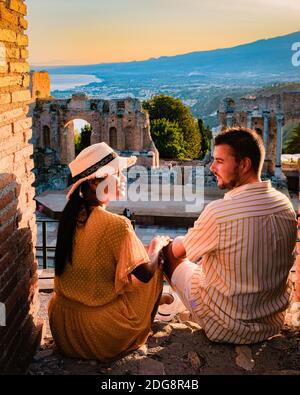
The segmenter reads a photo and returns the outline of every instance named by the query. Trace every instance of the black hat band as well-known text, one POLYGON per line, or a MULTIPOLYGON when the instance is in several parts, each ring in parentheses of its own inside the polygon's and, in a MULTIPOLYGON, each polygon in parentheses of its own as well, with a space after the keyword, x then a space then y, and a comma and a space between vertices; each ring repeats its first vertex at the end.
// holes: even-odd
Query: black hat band
POLYGON ((115 152, 112 152, 101 160, 85 170, 72 178, 72 184, 77 182, 77 181, 90 175, 97 171, 100 168, 108 164, 109 163, 118 156, 115 152))

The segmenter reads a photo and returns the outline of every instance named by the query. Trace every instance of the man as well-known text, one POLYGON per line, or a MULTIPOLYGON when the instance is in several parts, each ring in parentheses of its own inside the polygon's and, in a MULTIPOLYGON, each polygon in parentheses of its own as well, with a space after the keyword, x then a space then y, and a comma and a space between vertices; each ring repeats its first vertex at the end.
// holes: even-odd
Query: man
POLYGON ((296 239, 296 216, 289 199, 272 187, 270 181, 261 181, 261 172, 265 153, 261 138, 252 129, 232 128, 216 136, 214 154, 211 170, 216 176, 219 188, 229 190, 222 199, 209 203, 193 226, 184 237, 177 237, 165 250, 166 259, 165 272, 171 283, 192 315, 193 319, 201 325, 209 339, 215 341, 242 344, 259 342, 279 332, 283 326, 285 311, 289 302, 289 290, 287 283, 289 272, 293 264, 293 251, 296 239))

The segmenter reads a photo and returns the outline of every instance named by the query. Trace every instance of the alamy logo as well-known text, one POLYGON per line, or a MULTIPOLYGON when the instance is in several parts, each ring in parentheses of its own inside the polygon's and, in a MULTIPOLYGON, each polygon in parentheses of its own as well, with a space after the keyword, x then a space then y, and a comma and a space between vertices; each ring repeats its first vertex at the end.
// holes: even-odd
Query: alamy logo
POLYGON ((295 67, 299 67, 300 65, 300 42, 294 42, 292 46, 291 50, 296 52, 295 53, 292 57, 292 65, 295 67))
POLYGON ((5 304, 4 304, 0 302, 0 327, 2 326, 6 326, 6 311, 5 304))

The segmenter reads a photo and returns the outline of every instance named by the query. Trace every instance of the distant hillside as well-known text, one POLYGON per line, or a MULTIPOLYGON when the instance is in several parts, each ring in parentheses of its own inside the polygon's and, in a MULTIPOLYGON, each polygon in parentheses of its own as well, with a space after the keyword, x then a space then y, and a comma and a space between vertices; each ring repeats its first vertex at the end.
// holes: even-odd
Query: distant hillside
MULTIPOLYGON (((292 92, 299 92, 300 90, 300 82, 296 82, 292 83, 276 84, 258 90, 256 94, 258 95, 265 96, 270 96, 272 95, 281 93, 285 91, 292 92)), ((300 80, 300 75, 299 78, 300 80)))
POLYGON ((292 57, 294 53, 291 49, 293 44, 300 41, 300 31, 287 35, 258 41, 230 48, 190 53, 181 55, 151 59, 143 61, 92 65, 52 67, 32 67, 36 70, 46 69, 51 74, 79 74, 94 75, 99 78, 102 82, 94 82, 76 89, 70 89, 63 91, 52 91, 52 95, 56 97, 67 97, 77 91, 82 91, 91 96, 100 96, 104 98, 130 97, 136 97, 142 100, 147 99, 152 95, 163 93, 180 98, 189 106, 196 117, 202 117, 206 123, 212 126, 217 126, 216 112, 220 100, 226 96, 239 97, 246 94, 255 92, 265 86, 300 81, 300 67, 292 66, 292 57))
POLYGON ((191 77, 197 73, 234 73, 245 74, 246 78, 260 73, 269 74, 274 74, 290 73, 295 74, 300 73, 298 69, 292 65, 291 60, 293 53, 291 49, 293 42, 300 42, 300 31, 291 34, 269 39, 260 40, 230 48, 196 52, 174 56, 154 58, 143 61, 139 61, 116 63, 79 66, 65 66, 45 67, 49 70, 59 73, 64 73, 93 74, 101 76, 107 73, 150 73, 161 74, 174 70, 177 74, 186 73, 192 73, 191 77))

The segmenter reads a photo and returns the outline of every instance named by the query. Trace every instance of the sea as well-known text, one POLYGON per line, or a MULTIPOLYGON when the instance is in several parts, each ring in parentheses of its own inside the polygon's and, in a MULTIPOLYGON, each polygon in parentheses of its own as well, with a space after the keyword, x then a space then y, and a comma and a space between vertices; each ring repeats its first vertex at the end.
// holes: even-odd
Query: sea
POLYGON ((89 84, 95 82, 101 82, 104 80, 97 78, 97 77, 93 75, 73 74, 55 74, 49 73, 51 84, 51 91, 57 91, 55 90, 62 91, 72 89, 81 86, 89 84))

